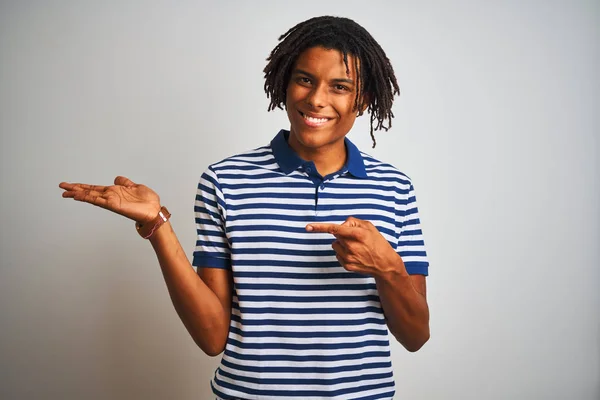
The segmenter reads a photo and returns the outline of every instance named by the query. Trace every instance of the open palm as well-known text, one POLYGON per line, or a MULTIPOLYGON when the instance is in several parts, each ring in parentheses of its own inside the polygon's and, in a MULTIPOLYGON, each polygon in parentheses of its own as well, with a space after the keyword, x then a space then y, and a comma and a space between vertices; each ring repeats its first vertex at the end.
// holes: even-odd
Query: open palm
POLYGON ((109 210, 143 224, 153 219, 158 213, 160 209, 160 198, 156 193, 145 185, 137 184, 127 178, 122 176, 117 176, 114 181, 114 185, 110 186, 104 186, 63 182, 59 184, 59 187, 65 190, 62 195, 65 198, 73 198, 74 200, 88 203, 109 210))

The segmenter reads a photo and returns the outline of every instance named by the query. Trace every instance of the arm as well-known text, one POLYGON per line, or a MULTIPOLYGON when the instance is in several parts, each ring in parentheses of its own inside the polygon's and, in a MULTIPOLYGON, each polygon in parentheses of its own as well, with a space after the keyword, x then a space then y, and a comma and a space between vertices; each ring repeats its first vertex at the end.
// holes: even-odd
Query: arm
POLYGON ((346 270, 369 275, 375 278, 380 299, 389 329, 396 339, 408 350, 412 352, 419 350, 429 338, 429 311, 426 298, 425 276, 419 275, 412 276, 408 274, 401 258, 372 223, 349 217, 342 225, 332 224, 311 224, 307 226, 307 231, 320 232, 327 232, 333 234, 336 238, 332 245, 339 262, 346 270))
MULTIPOLYGON (((150 240, 155 251, 173 304, 179 316, 193 339, 206 354, 213 356, 222 352, 226 342, 230 318, 232 287, 231 272, 209 268, 199 268, 197 275, 185 254, 169 222, 167 222, 155 231, 150 240)), ((97 206, 109 210, 143 224, 154 219, 160 209, 160 200, 157 194, 146 186, 137 184, 124 177, 116 177, 114 186, 101 186, 63 182, 58 186, 65 190, 61 196, 97 206)))
POLYGON ((155 251, 174 307, 183 323, 197 345, 208 355, 215 356, 221 353, 225 348, 230 322, 232 295, 232 276, 230 271, 216 268, 198 268, 197 274, 189 262, 169 222, 167 222, 158 229, 150 239, 152 245, 155 251))
POLYGON ((398 261, 389 263, 393 268, 388 272, 375 277, 377 287, 388 326, 395 338, 409 351, 413 352, 418 350, 426 343, 430 336, 429 325, 429 310, 426 298, 426 278, 422 275, 408 275, 400 256, 396 254, 398 261))

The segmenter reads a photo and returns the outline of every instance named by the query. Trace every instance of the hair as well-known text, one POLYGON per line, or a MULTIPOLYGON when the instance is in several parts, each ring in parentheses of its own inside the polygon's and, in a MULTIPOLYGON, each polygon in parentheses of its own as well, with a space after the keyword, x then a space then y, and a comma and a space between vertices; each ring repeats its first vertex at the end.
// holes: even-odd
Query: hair
POLYGON ((361 116, 365 108, 370 114, 370 133, 374 148, 376 144, 374 130, 387 130, 391 127, 393 116, 392 107, 394 96, 400 93, 396 78, 391 64, 382 48, 364 28, 349 18, 322 16, 309 19, 296 25, 279 37, 279 43, 272 51, 267 59, 268 63, 264 70, 265 76, 264 89, 270 101, 268 112, 277 108, 283 109, 286 100, 287 88, 293 67, 299 55, 308 48, 319 47, 338 50, 342 53, 347 73, 349 75, 348 55, 353 56, 354 68, 357 73, 357 89, 354 107, 361 116))

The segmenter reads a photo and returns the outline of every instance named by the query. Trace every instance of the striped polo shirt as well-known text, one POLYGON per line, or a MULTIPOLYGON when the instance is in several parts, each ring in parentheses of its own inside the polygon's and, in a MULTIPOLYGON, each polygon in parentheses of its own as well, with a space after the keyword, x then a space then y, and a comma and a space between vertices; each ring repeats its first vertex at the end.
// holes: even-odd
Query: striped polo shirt
POLYGON ((210 385, 218 399, 345 399, 393 399, 395 389, 387 327, 373 277, 346 271, 337 260, 331 245, 335 238, 331 234, 306 232, 305 225, 315 222, 342 224, 349 216, 372 222, 401 257, 410 274, 428 274, 428 265, 412 183, 408 177, 396 169, 361 152, 346 137, 347 163, 340 171, 323 177, 317 172, 314 163, 302 159, 288 146, 289 131, 281 130, 270 144, 211 165, 201 177, 195 202, 197 241, 193 259, 193 266, 232 269, 234 287, 230 325, 225 352, 210 385))

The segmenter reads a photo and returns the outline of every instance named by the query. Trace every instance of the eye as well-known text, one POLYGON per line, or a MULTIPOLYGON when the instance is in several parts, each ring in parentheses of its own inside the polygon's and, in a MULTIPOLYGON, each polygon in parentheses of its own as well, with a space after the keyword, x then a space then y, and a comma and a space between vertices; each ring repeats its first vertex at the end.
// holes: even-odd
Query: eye
POLYGON ((311 84, 312 83, 310 78, 302 76, 301 76, 297 78, 296 77, 296 81, 300 84, 306 86, 311 84))
POLYGON ((349 90, 351 89, 346 86, 339 84, 334 85, 334 87, 336 91, 342 92, 351 91, 349 90))

